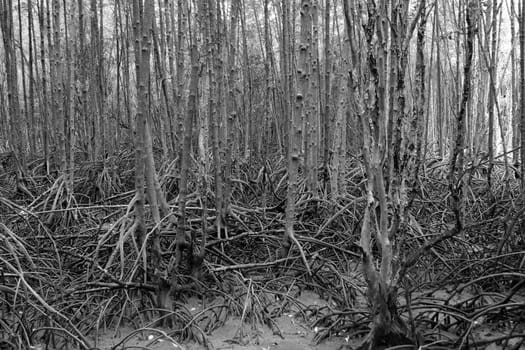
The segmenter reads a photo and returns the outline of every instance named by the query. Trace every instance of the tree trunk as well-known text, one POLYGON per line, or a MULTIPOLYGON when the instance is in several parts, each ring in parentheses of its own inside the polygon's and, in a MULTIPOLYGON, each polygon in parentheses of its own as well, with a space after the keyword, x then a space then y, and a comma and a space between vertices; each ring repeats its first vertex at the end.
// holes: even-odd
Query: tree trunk
POLYGON ((436 62, 435 66, 436 72, 436 118, 435 120, 437 132, 437 149, 439 158, 443 159, 445 154, 445 149, 444 145, 445 143, 443 137, 443 130, 445 126, 445 119, 443 115, 442 81, 441 80, 442 76, 441 57, 441 34, 440 29, 439 10, 439 6, 437 2, 435 3, 434 34, 437 38, 436 49, 436 62))
MULTIPOLYGON (((310 41, 311 20, 310 13, 311 2, 308 0, 302 0, 300 13, 301 19, 301 33, 299 49, 298 68, 298 87, 295 99, 295 104, 294 109, 290 111, 289 123, 290 127, 289 132, 288 157, 288 187, 286 204, 285 223, 285 230, 282 242, 280 257, 283 258, 287 256, 295 238, 294 233, 294 226, 296 214, 295 209, 295 202, 297 199, 298 175, 301 154, 302 134, 302 121, 306 119, 306 97, 309 88, 308 83, 309 66, 308 61, 308 53, 310 41)), ((283 27, 285 26, 283 21, 283 27)))
POLYGON ((298 89, 295 98, 295 104, 294 109, 291 113, 289 123, 290 127, 289 134, 288 159, 288 185, 285 215, 285 230, 282 241, 282 246, 279 255, 280 259, 286 257, 289 253, 292 244, 296 244, 300 252, 307 269, 309 272, 309 266, 304 257, 301 246, 295 237, 294 226, 296 214, 295 203, 297 199, 298 183, 298 175, 301 152, 301 144, 302 124, 301 117, 305 118, 305 99, 308 89, 308 37, 310 29, 310 12, 311 2, 308 0, 301 0, 301 42, 299 48, 298 75, 298 89))
POLYGON ((519 20, 520 26, 520 88, 521 96, 520 105, 521 123, 520 127, 521 135, 521 146, 520 150, 521 160, 521 189, 522 193, 525 193, 525 2, 522 0, 521 9, 521 15, 519 20))
POLYGON ((311 34, 309 60, 310 73, 309 82, 309 90, 307 96, 308 105, 307 122, 308 128, 306 129, 309 153, 306 162, 306 172, 308 188, 314 196, 317 196, 318 188, 318 175, 319 141, 320 125, 320 89, 319 50, 319 29, 318 0, 311 0, 311 34))
POLYGON ((4 63, 7 76, 8 106, 9 106, 10 124, 11 132, 9 133, 10 139, 9 141, 17 155, 18 160, 24 165, 25 163, 26 143, 24 137, 25 124, 23 116, 20 110, 18 87, 18 70, 16 64, 15 39, 14 34, 12 0, 2 0, 0 3, 0 24, 1 28, 5 54, 5 59, 4 63))
MULTIPOLYGON (((137 240, 140 247, 144 244, 146 231, 144 202, 145 192, 144 194, 145 182, 144 178, 145 170, 144 160, 145 148, 145 134, 148 109, 148 90, 147 86, 149 79, 149 49, 147 45, 148 39, 148 30, 142 30, 143 20, 141 14, 142 0, 134 0, 133 5, 133 17, 134 21, 133 28, 135 39, 135 60, 137 76, 138 102, 138 109, 136 114, 135 123, 136 134, 135 143, 135 218, 137 225, 137 240), (142 45, 147 46, 142 49, 142 45)), ((142 257, 144 266, 147 264, 145 252, 142 257)), ((146 271, 144 278, 146 278, 146 271)))
POLYGON ((457 127, 457 131, 451 158, 448 177, 451 196, 453 201, 452 205, 452 209, 455 215, 457 229, 461 230, 463 226, 462 220, 463 214, 463 182, 459 178, 463 172, 464 162, 464 156, 463 152, 465 145, 465 121, 467 110, 467 106, 470 96, 472 71, 473 47, 474 33, 476 26, 475 12, 477 4, 475 0, 470 0, 466 10, 467 33, 466 42, 466 49, 464 65, 464 74, 463 91, 456 123, 457 127))
POLYGON ((28 6, 28 15, 27 19, 28 23, 28 43, 29 50, 28 54, 29 86, 29 101, 28 122, 31 126, 29 130, 29 141, 30 151, 32 154, 36 154, 37 148, 37 139, 36 134, 37 130, 37 126, 35 118, 35 80, 34 73, 37 68, 35 65, 34 61, 36 58, 36 52, 32 52, 36 49, 36 40, 34 35, 33 12, 33 6, 28 6))
POLYGON ((230 15, 231 17, 229 33, 229 44, 227 50, 227 64, 226 69, 227 75, 226 88, 227 86, 226 107, 226 141, 224 147, 225 149, 223 163, 224 198, 223 209, 223 216, 229 215, 231 209, 230 205, 231 195, 232 160, 235 158, 234 149, 234 132, 233 127, 236 122, 238 117, 237 113, 236 92, 235 86, 237 78, 236 56, 237 38, 237 29, 240 7, 239 0, 234 0, 231 2, 230 15))
MULTIPOLYGON (((21 78, 22 84, 23 106, 23 113, 21 113, 22 120, 24 123, 23 127, 21 131, 23 134, 23 141, 27 143, 23 147, 31 146, 30 140, 31 139, 27 137, 31 134, 31 130, 33 126, 30 122, 28 104, 26 82, 26 66, 24 60, 25 58, 23 46, 24 48, 24 37, 22 34, 22 14, 21 1, 17 0, 18 13, 19 39, 19 48, 21 64, 21 78)), ((28 148, 32 151, 32 147, 28 148)))
POLYGON ((496 60, 497 32, 498 31, 497 20, 498 7, 497 0, 492 0, 492 18, 490 23, 492 39, 491 44, 491 50, 489 56, 489 72, 490 80, 488 106, 489 117, 488 124, 488 151, 489 163, 487 175, 487 188, 490 194, 492 189, 492 171, 493 169, 495 152, 494 147, 494 112, 496 101, 496 71, 497 73, 496 60))
POLYGON ((511 50, 510 54, 511 68, 511 93, 512 97, 511 108, 512 132, 512 148, 513 162, 516 167, 519 163, 519 141, 520 137, 519 128, 520 122, 517 108, 518 106, 518 98, 519 94, 517 90, 516 78, 516 53, 515 49, 516 43, 515 16, 516 15, 515 8, 515 2, 510 0, 510 11, 509 15, 511 34, 511 50))
MULTIPOLYGON (((328 184, 330 180, 329 169, 330 145, 332 138, 330 123, 330 116, 331 112, 330 103, 333 103, 330 99, 331 68, 330 29, 330 0, 325 0, 324 27, 324 97, 322 114, 323 142, 323 169, 324 173, 322 174, 323 186, 328 189, 330 188, 328 184)), ((339 102, 335 99, 334 105, 339 102)))
POLYGON ((423 109, 425 100, 424 77, 424 42, 426 18, 422 12, 426 5, 425 0, 420 1, 418 11, 410 26, 406 25, 405 16, 408 6, 408 1, 403 0, 392 4, 389 19, 387 3, 366 2, 366 12, 359 17, 350 11, 348 3, 344 2, 346 29, 351 48, 350 89, 354 94, 354 104, 361 119, 363 143, 362 149, 367 180, 365 213, 362 220, 360 245, 362 252, 364 276, 368 287, 368 297, 371 307, 372 328, 359 349, 373 349, 414 343, 397 309, 398 271, 394 269, 393 241, 396 237, 397 229, 407 207, 406 190, 415 187, 418 165, 418 156, 421 151, 423 109), (406 135, 403 127, 405 99, 404 79, 410 36, 419 20, 418 41, 416 56, 416 97, 413 116, 406 135), (363 28, 367 51, 357 52, 353 25, 363 28), (377 268, 372 253, 373 239, 380 252, 379 268, 377 268), (392 46, 389 61, 387 46, 389 35, 392 46), (354 68, 361 61, 360 55, 364 56, 365 64, 354 68), (393 75, 387 75, 387 66, 394 71, 393 75), (393 202, 395 209, 392 213, 388 204, 393 202), (363 80, 367 82, 366 87, 358 83, 363 80), (393 146, 389 151, 386 146, 387 142, 393 146), (388 121, 389 110, 393 118, 388 121), (390 173, 385 180, 385 171, 390 173))

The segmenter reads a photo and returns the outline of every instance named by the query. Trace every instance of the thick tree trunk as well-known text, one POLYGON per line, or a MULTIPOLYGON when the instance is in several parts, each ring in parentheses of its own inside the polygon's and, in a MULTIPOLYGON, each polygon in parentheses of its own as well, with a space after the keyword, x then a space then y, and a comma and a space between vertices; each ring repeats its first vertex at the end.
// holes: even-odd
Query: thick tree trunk
POLYGON ((367 181, 366 195, 367 202, 362 222, 360 245, 362 251, 364 276, 368 287, 368 297, 371 307, 371 330, 360 348, 369 350, 414 343, 397 309, 397 288, 396 271, 393 264, 393 244, 399 224, 409 203, 406 192, 414 187, 416 182, 419 156, 421 151, 423 108, 425 99, 424 78, 424 42, 426 18, 422 13, 426 5, 426 0, 420 1, 418 13, 409 27, 404 18, 408 7, 408 0, 393 2, 389 20, 387 3, 367 2, 366 13, 352 22, 348 4, 344 1, 346 26, 352 52, 352 64, 358 64, 360 54, 364 55, 366 64, 361 66, 361 77, 357 78, 351 65, 351 90, 358 94, 356 103, 361 119, 363 143, 363 156, 367 181), (406 93, 404 83, 405 68, 407 64, 409 38, 419 19, 418 46, 416 57, 416 96, 413 115, 408 128, 404 129, 406 93), (353 24, 363 27, 367 48, 366 53, 358 53, 355 48, 357 44, 353 43, 353 24), (379 269, 372 255, 372 244, 373 240, 380 251, 379 269), (387 75, 388 68, 395 70, 394 75, 387 75), (395 206, 394 212, 390 211, 390 202, 395 206), (366 86, 358 84, 364 79, 366 86), (387 143, 393 147, 388 151, 387 143), (388 50, 389 41, 393 47, 388 50), (390 114, 392 119, 386 119, 390 114))

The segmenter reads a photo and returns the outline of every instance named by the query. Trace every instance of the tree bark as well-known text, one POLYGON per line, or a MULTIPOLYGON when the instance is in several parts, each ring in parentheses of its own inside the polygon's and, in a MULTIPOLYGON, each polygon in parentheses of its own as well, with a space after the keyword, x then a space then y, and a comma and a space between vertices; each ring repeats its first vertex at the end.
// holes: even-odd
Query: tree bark
POLYGON ((0 3, 0 24, 4 46, 5 56, 4 64, 7 77, 8 105, 10 118, 9 117, 11 132, 9 133, 10 139, 10 143, 17 154, 18 159, 23 166, 25 164, 26 144, 24 137, 26 127, 22 113, 20 111, 20 105, 18 87, 18 72, 16 62, 15 41, 14 32, 13 17, 12 0, 2 0, 0 3))
POLYGON ((519 20, 520 28, 520 37, 519 35, 520 43, 520 96, 521 94, 520 107, 521 123, 520 127, 521 135, 521 146, 520 150, 521 168, 521 189, 522 193, 525 193, 525 2, 522 1, 521 8, 521 15, 519 20))
MULTIPOLYGON (((331 103, 330 96, 331 71, 330 28, 330 0, 325 0, 324 27, 324 97, 322 114, 323 142, 323 182, 325 188, 331 188, 327 186, 330 180, 329 171, 330 144, 332 139, 332 136, 330 124, 330 115, 331 111, 330 104, 331 103)), ((336 99, 334 104, 339 103, 336 99)))
POLYGON ((309 266, 304 257, 301 246, 295 237, 294 226, 296 214, 295 203, 297 199, 298 185, 298 173, 301 155, 302 133, 302 126, 301 117, 305 118, 305 99, 308 89, 308 34, 310 30, 310 12, 311 2, 308 0, 301 0, 301 8, 300 12, 301 20, 301 41, 299 46, 298 75, 298 87, 295 99, 294 109, 291 113, 289 123, 290 127, 289 134, 288 159, 288 185, 285 215, 285 230, 282 241, 282 246, 278 257, 283 258, 288 255, 292 244, 296 244, 300 251, 307 269, 309 272, 309 266))
POLYGON ((456 226, 459 232, 463 226, 462 217, 463 219, 463 182, 461 178, 463 172, 464 162, 465 136, 465 121, 467 110, 467 104, 470 98, 471 82, 472 72, 473 48, 474 34, 476 26, 475 13, 477 7, 475 0, 470 0, 466 10, 467 35, 466 40, 466 49, 463 74, 464 78, 462 96, 456 123, 457 127, 457 131, 450 161, 448 178, 449 182, 449 189, 453 200, 452 207, 456 220, 456 226))

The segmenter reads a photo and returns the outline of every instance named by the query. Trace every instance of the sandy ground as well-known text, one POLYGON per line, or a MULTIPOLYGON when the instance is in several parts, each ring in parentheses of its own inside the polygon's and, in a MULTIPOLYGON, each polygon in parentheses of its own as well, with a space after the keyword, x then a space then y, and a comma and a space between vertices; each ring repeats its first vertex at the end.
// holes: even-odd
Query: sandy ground
MULTIPOLYGON (((293 318, 282 317, 276 320, 281 331, 283 338, 276 335, 266 326, 260 325, 254 330, 248 325, 244 325, 244 336, 239 338, 239 333, 241 328, 239 320, 235 319, 228 321, 225 325, 208 336, 208 339, 211 344, 210 349, 221 350, 235 350, 239 349, 254 350, 300 350, 305 349, 328 350, 338 349, 345 343, 345 339, 341 338, 335 338, 321 343, 317 345, 312 342, 315 333, 303 325, 295 321, 293 318)), ((158 334, 153 332, 149 335, 145 332, 145 334, 133 336, 116 349, 140 349, 169 350, 200 350, 207 349, 202 345, 194 343, 184 344, 180 344, 163 339, 155 340, 158 334)), ((100 338, 99 349, 103 350, 110 349, 127 335, 121 330, 121 337, 114 337, 109 334, 100 338)))
MULTIPOLYGON (((268 326, 260 324, 255 325, 247 324, 242 325, 239 318, 230 317, 225 325, 206 336, 212 350, 235 350, 239 349, 254 350, 303 350, 314 349, 319 350, 338 349, 345 344, 350 344, 343 338, 338 337, 323 341, 319 344, 313 343, 316 329, 311 329, 310 325, 295 317, 293 311, 275 319, 276 324, 282 336, 275 334, 268 326)), ((97 347, 102 350, 111 349, 141 349, 164 350, 203 350, 207 348, 202 345, 195 343, 179 344, 175 341, 160 338, 158 332, 154 330, 137 333, 130 329, 121 328, 118 332, 108 331, 99 337, 97 347), (118 347, 114 348, 119 343, 118 347)), ((306 293, 301 296, 301 302, 307 305, 326 305, 326 301, 320 299, 312 293, 306 293)), ((194 300, 188 304, 188 308, 194 312, 198 312, 201 305, 194 300)))
MULTIPOLYGON (((159 335, 163 333, 170 333, 169 329, 158 328, 145 330, 138 332, 132 329, 121 328, 117 330, 108 330, 99 336, 97 346, 101 350, 141 349, 162 350, 236 350, 240 349, 253 350, 325 350, 352 349, 357 347, 362 339, 346 339, 342 337, 334 337, 319 344, 315 344, 313 340, 316 334, 316 329, 312 329, 310 324, 296 316, 296 311, 292 310, 273 320, 281 334, 275 334, 267 325, 242 323, 238 317, 229 317, 224 325, 207 335, 209 348, 195 342, 179 344, 176 340, 172 341, 159 335)), ((478 325, 474 325, 472 332, 474 338, 480 340, 507 335, 507 331, 494 329, 494 327, 487 324, 480 317, 478 325)), ((297 299, 304 305, 309 305, 321 307, 327 306, 328 302, 311 292, 303 292, 297 299)), ((194 316, 204 308, 197 299, 190 299, 185 305, 194 316)), ((488 345, 480 348, 486 350, 500 350, 504 348, 502 343, 488 345)), ((519 338, 510 339, 508 346, 512 346, 519 342, 519 338)), ((447 296, 445 292, 436 292, 447 296)), ((450 334, 450 338, 454 338, 455 334, 450 334)), ((524 344, 519 350, 525 350, 524 344)), ((524 325, 519 325, 520 330, 524 325)))

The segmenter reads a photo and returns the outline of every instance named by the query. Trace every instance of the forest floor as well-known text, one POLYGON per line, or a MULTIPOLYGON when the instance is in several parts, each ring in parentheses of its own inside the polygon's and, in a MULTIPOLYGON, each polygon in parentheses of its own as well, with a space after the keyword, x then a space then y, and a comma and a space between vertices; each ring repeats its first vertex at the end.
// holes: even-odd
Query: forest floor
MULTIPOLYGON (((358 347, 362 341, 362 337, 351 338, 343 333, 334 335, 321 341, 316 341, 316 335, 319 331, 319 327, 312 327, 313 322, 306 322, 300 315, 300 310, 291 311, 275 319, 274 330, 265 325, 259 324, 243 324, 240 317, 230 317, 223 325, 206 336, 207 340, 205 345, 194 341, 182 343, 169 337, 170 329, 161 327, 148 329, 139 332, 135 329, 127 327, 121 327, 116 330, 105 330, 98 335, 96 344, 100 350, 144 348, 155 350, 205 350, 209 349, 220 350, 319 350, 354 349, 358 347)), ((520 345, 520 338, 507 338, 509 325, 505 326, 486 323, 484 318, 480 318, 474 323, 471 331, 473 338, 478 342, 488 342, 473 349, 496 350, 508 349, 521 350, 525 349, 525 344, 520 345), (499 342, 490 341, 496 338, 501 338, 499 342)), ((330 303, 311 292, 303 292, 301 296, 296 299, 308 308, 319 308, 328 307, 330 303)), ((184 304, 195 315, 204 309, 202 303, 196 298, 192 298, 184 304)), ((444 300, 451 296, 445 291, 437 291, 432 294, 440 297, 444 300)), ((455 296, 456 302, 460 299, 470 299, 474 296, 463 292, 463 296, 455 296)), ((525 323, 514 325, 517 330, 525 331, 525 323)), ((455 338, 456 334, 442 331, 443 334, 455 338)), ((524 304, 525 296, 520 296, 516 299, 524 304)), ((441 320, 445 323, 451 321, 441 320)))
MULTIPOLYGON (((243 324, 240 317, 231 317, 220 327, 207 336, 208 348, 218 350, 300 350, 304 349, 327 350, 339 349, 343 344, 358 346, 359 339, 349 339, 342 336, 335 336, 318 344, 314 340, 316 329, 311 327, 310 322, 306 322, 298 315, 297 311, 289 312, 275 319, 274 332, 268 326, 260 324, 243 324)), ((176 340, 170 341, 155 331, 137 333, 134 329, 123 327, 115 331, 108 330, 99 336, 97 346, 101 349, 111 349, 117 345, 126 346, 145 347, 155 350, 203 350, 208 349, 205 345, 194 342, 180 344, 176 340), (127 338, 130 334, 134 336, 127 338)), ((306 306, 314 307, 327 306, 328 302, 311 292, 305 292, 298 300, 306 306)), ((203 310, 202 303, 195 297, 186 302, 186 307, 195 314, 203 310)), ((159 328, 162 332, 169 333, 169 329, 159 328)))
MULTIPOLYGON (((0 174, 0 350, 24 349, 57 350, 98 348, 102 350, 153 349, 215 349, 282 350, 356 348, 370 330, 371 313, 366 301, 366 283, 363 276, 360 251, 357 246, 365 200, 361 190, 364 177, 361 164, 349 164, 345 192, 335 197, 326 191, 311 195, 302 185, 297 203, 296 237, 304 252, 308 268, 295 245, 284 260, 278 256, 284 230, 284 206, 286 195, 286 173, 282 160, 242 165, 237 171, 238 179, 233 182, 231 212, 224 221, 228 236, 218 234, 215 226, 214 193, 197 182, 190 183, 191 194, 188 198, 186 231, 196 240, 193 249, 201 248, 203 231, 207 232, 206 255, 198 279, 191 276, 191 261, 186 255, 178 273, 169 277, 178 286, 191 285, 173 291, 173 305, 159 306, 163 278, 159 271, 168 272, 176 228, 166 220, 159 226, 160 241, 164 254, 158 267, 149 266, 145 257, 134 235, 133 203, 134 197, 133 152, 128 152, 99 163, 79 165, 75 172, 73 188, 69 194, 63 176, 54 177, 43 173, 42 162, 34 161, 25 180, 21 181, 16 170, 0 174)), ((425 168, 421 176, 418 194, 410 211, 406 213, 395 242, 394 268, 415 252, 422 253, 398 286, 397 310, 411 334, 425 350, 463 349, 490 350, 519 350, 525 347, 525 272, 524 197, 519 195, 519 182, 500 166, 494 169, 493 188, 488 193, 483 165, 470 166, 465 173, 464 226, 458 234, 446 236, 454 222, 446 176, 446 161, 425 168)), ((159 162, 158 177, 172 211, 177 212, 177 180, 172 164, 159 162)), ((148 212, 147 228, 151 233, 155 226, 148 212)))

